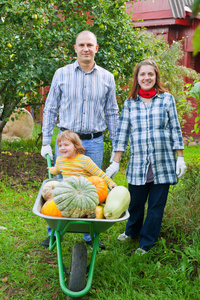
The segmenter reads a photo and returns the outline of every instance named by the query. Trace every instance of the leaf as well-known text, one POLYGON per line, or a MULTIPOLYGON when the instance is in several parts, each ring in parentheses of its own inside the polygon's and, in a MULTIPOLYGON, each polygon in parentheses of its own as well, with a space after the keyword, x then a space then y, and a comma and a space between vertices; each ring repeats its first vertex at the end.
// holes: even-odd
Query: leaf
POLYGON ((197 55, 197 54, 200 49, 200 24, 195 31, 194 34, 192 41, 193 49, 194 50, 193 53, 194 56, 197 55))
POLYGON ((0 230, 7 230, 7 228, 3 226, 0 226, 0 230))
POLYGON ((197 135, 199 131, 199 124, 196 123, 194 126, 194 130, 197 135))
POLYGON ((191 88, 190 93, 191 96, 198 99, 199 101, 200 99, 200 82, 196 82, 198 83, 195 83, 193 87, 191 88))
POLYGON ((53 299, 57 299, 59 295, 59 292, 55 292, 55 293, 51 295, 52 300, 53 299))
POLYGON ((198 117, 195 118, 195 123, 197 123, 200 119, 199 115, 198 117))
POLYGON ((192 11, 195 17, 200 11, 200 0, 194 0, 194 2, 192 6, 192 11))
POLYGON ((2 280, 2 282, 7 282, 8 281, 8 277, 4 277, 2 280))

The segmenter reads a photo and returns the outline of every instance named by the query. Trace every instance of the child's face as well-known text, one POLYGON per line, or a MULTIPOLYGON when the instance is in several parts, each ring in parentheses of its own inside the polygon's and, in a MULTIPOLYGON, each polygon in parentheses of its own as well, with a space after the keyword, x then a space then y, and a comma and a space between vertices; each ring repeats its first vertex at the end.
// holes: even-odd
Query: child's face
POLYGON ((67 140, 61 140, 58 144, 58 148, 61 155, 62 156, 67 158, 71 158, 71 159, 77 156, 77 151, 74 145, 71 141, 66 139, 67 140))

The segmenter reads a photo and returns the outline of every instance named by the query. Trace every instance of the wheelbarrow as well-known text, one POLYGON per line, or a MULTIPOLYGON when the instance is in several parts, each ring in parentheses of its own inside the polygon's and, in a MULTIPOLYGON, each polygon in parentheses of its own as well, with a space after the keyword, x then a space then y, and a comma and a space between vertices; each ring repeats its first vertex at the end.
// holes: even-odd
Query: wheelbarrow
MULTIPOLYGON (((111 220, 107 219, 76 218, 54 217, 48 216, 41 214, 41 209, 44 203, 44 201, 41 194, 43 186, 46 182, 52 180, 52 175, 49 173, 49 179, 44 180, 40 189, 33 208, 33 213, 38 216, 44 219, 52 230, 50 238, 49 247, 50 252, 57 246, 57 254, 59 274, 59 280, 62 291, 72 299, 80 298, 90 291, 92 283, 96 256, 99 249, 99 237, 100 233, 104 232, 117 222, 125 221, 129 218, 129 214, 127 210, 124 213, 120 218, 111 220), (87 247, 82 243, 77 243, 73 246, 71 260, 68 287, 65 284, 65 270, 63 262, 61 240, 65 233, 90 233, 91 238, 93 243, 93 247, 90 264, 87 267, 87 247), (54 243, 54 233, 56 237, 56 239, 54 243), (88 272, 87 281, 86 283, 86 276, 88 272)), ((47 156, 47 163, 49 167, 51 164, 50 156, 47 156)), ((63 181, 63 180, 54 178, 53 180, 63 181)))

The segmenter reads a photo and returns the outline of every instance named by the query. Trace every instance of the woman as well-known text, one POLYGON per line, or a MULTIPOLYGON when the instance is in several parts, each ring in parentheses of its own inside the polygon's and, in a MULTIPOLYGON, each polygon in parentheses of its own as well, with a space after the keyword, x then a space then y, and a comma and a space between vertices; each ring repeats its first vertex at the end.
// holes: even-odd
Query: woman
POLYGON ((155 62, 150 60, 146 60, 141 62, 135 67, 132 87, 129 98, 124 103, 119 124, 115 146, 115 154, 113 163, 107 168, 106 172, 109 177, 114 177, 119 169, 119 163, 122 155, 126 148, 129 140, 131 153, 126 175, 131 196, 131 202, 129 208, 130 217, 127 223, 125 232, 117 238, 124 241, 128 238, 134 238, 139 236, 139 247, 135 253, 144 254, 157 242, 160 231, 164 210, 166 203, 170 184, 177 184, 177 177, 181 177, 186 172, 186 167, 183 156, 183 143, 181 129, 178 120, 175 101, 173 96, 165 91, 162 85, 158 68, 155 62), (148 198, 148 208, 146 217, 144 222, 145 204, 148 198))

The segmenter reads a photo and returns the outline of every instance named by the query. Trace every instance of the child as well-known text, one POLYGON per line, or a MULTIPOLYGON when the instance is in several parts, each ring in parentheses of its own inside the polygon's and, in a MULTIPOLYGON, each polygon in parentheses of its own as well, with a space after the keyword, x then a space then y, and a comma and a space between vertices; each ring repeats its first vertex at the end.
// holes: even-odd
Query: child
POLYGON ((57 157, 56 162, 56 166, 48 168, 50 173, 54 175, 62 174, 63 178, 65 178, 73 175, 76 176, 82 176, 86 177, 93 176, 98 176, 106 180, 107 185, 110 189, 114 188, 116 185, 111 178, 106 175, 88 156, 84 155, 85 151, 81 143, 81 141, 78 135, 72 131, 66 130, 58 135, 57 140, 59 151, 61 155, 57 157))

